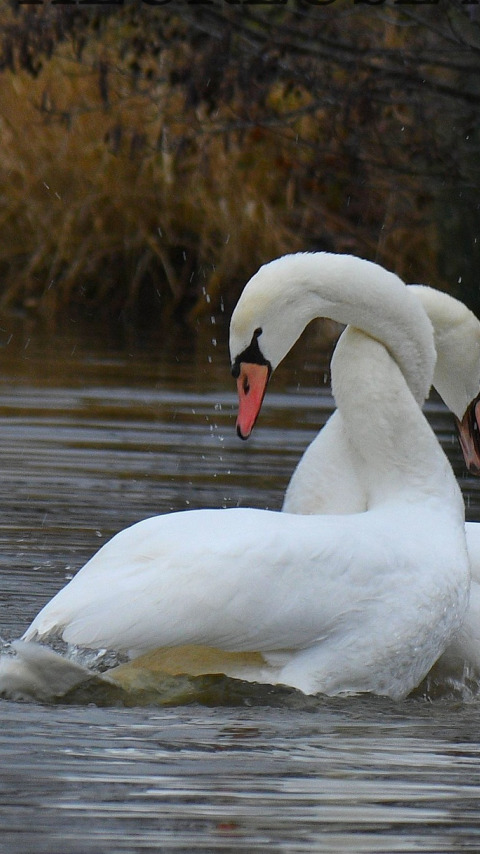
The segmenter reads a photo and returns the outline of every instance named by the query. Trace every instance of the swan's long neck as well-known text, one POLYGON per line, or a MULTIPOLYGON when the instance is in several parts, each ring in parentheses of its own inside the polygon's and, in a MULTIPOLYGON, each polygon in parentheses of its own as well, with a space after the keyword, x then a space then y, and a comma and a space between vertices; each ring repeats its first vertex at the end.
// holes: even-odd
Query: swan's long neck
POLYGON ((366 491, 368 508, 373 508, 377 502, 384 503, 389 497, 415 500, 435 496, 455 502, 459 513, 463 515, 463 502, 450 466, 440 446, 409 389, 398 366, 382 345, 354 328, 347 328, 337 346, 332 362, 332 386, 335 399, 351 444, 360 462, 361 478, 366 491))
MULTIPOLYGON (((284 511, 298 513, 349 513, 366 509, 367 503, 363 474, 358 472, 358 456, 352 448, 341 417, 338 411, 322 429, 315 441, 311 443, 298 465, 292 477, 285 496, 284 511)), ((450 410, 462 421, 465 412, 477 398, 480 386, 480 322, 467 307, 449 295, 426 286, 409 285, 408 290, 416 296, 424 307, 433 326, 435 346, 437 354, 433 383, 450 410)))

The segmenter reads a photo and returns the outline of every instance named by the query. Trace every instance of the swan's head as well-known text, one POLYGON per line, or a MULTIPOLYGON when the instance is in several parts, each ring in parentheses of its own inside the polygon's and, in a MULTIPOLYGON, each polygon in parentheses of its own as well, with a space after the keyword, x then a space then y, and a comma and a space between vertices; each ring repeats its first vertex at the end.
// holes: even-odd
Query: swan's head
POLYGON ((257 341, 263 334, 262 327, 257 327, 253 332, 250 344, 235 357, 232 364, 232 374, 236 380, 239 402, 239 410, 237 420, 237 433, 240 438, 245 439, 250 435, 261 408, 266 389, 272 370, 272 366, 269 360, 265 358, 257 341))
POLYGON ((461 302, 447 294, 425 286, 413 285, 408 288, 419 298, 433 325, 435 346, 437 353, 433 384, 447 406, 455 417, 460 442, 467 467, 474 474, 480 474, 480 323, 476 316, 461 302))
MULTIPOLYGON (((302 280, 302 263, 295 264, 296 256, 284 256, 261 267, 246 285, 232 315, 230 326, 230 351, 232 362, 232 374, 236 380, 239 400, 237 423, 237 434, 244 440, 250 435, 260 410, 270 376, 301 334, 310 318, 299 304, 298 282, 302 280), (295 289, 289 287, 289 281, 295 284, 295 289)), ((298 255, 299 259, 306 259, 306 255, 298 255)))
POLYGON ((480 419, 480 393, 469 405, 462 419, 456 419, 458 434, 466 465, 471 473, 476 475, 480 475, 480 435, 479 431, 480 419))

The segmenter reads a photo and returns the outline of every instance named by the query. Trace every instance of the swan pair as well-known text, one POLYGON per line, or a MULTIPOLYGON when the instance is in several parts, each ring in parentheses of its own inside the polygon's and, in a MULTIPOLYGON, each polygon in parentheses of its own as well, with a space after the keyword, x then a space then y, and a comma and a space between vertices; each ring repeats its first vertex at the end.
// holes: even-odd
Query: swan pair
MULTIPOLYGON (((115 535, 40 612, 17 645, 18 656, 0 666, 0 691, 16 695, 29 692, 28 680, 54 692, 56 680, 64 686, 85 677, 81 668, 31 642, 59 637, 81 647, 114 649, 134 659, 165 662, 169 648, 203 649, 222 673, 252 681, 289 685, 306 693, 349 694, 365 691, 400 699, 416 687, 461 629, 468 606, 470 578, 462 497, 449 464, 420 409, 432 383, 436 359, 432 325, 417 296, 397 276, 372 263, 349 256, 316 253, 285 256, 261 268, 245 288, 232 317, 230 335, 232 363, 239 390, 238 433, 246 439, 253 427, 271 374, 312 319, 321 316, 349 325, 341 337, 332 360, 332 384, 338 412, 332 421, 348 450, 348 474, 353 474, 360 512, 311 515, 244 509, 186 511, 147 519, 115 535)), ((465 419, 465 446, 473 449, 474 418, 465 419)), ((122 682, 122 667, 111 670, 106 678, 122 682)), ((462 394, 457 414, 464 415, 462 394)))

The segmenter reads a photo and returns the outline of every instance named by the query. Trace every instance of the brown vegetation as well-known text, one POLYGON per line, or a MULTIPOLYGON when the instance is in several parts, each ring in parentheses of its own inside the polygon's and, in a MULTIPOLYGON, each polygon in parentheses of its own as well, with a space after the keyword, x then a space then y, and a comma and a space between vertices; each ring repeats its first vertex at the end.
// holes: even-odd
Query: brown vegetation
POLYGON ((455 0, 437 8, 354 5, 350 0, 338 0, 328 8, 299 3, 291 6, 239 8, 231 5, 154 7, 135 2, 104 10, 55 6, 45 3, 0 12, 2 40, 0 102, 0 308, 37 312, 51 323, 80 312, 144 322, 175 314, 190 319, 205 306, 234 301, 242 284, 262 262, 285 252, 306 249, 349 251, 383 262, 410 281, 423 281, 460 293, 480 311, 475 265, 480 259, 480 215, 477 198, 479 177, 480 25, 467 6, 455 0))

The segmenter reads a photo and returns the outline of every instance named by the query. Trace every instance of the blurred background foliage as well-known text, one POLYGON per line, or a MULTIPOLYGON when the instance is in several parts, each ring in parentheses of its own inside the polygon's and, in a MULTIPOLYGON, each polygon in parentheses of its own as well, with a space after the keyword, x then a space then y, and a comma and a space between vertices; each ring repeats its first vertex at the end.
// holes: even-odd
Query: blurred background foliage
POLYGON ((480 6, 460 0, 441 0, 433 4, 363 3, 339 0, 323 5, 292 0, 272 5, 172 2, 161 6, 127 0, 114 6, 45 2, 5 4, 0 11, 0 310, 39 317, 53 327, 74 316, 119 319, 140 328, 177 318, 190 324, 204 310, 230 309, 245 282, 261 264, 282 253, 300 250, 344 250, 381 262, 410 282, 423 282, 452 292, 480 314, 479 262, 480 255, 480 6))

